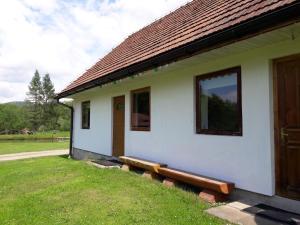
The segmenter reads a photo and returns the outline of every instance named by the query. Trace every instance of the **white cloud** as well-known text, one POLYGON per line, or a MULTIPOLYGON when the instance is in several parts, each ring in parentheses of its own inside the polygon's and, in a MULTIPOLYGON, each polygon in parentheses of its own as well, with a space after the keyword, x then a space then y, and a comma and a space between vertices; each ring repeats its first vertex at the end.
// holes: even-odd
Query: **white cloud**
POLYGON ((15 101, 19 99, 23 100, 26 94, 27 90, 27 85, 22 84, 24 83, 5 82, 0 82, 0 87, 1 93, 0 98, 0 102, 6 102, 15 101))
POLYGON ((45 14, 50 14, 55 11, 55 10, 59 8, 58 1, 56 0, 23 0, 23 1, 26 6, 31 8, 31 9, 40 11, 45 14))
POLYGON ((0 103, 15 100, 23 100, 26 96, 27 87, 36 68, 42 74, 49 72, 58 92, 76 78, 130 34, 187 2, 187 0, 90 0, 83 1, 76 0, 11 0, 0 2, 0 103))

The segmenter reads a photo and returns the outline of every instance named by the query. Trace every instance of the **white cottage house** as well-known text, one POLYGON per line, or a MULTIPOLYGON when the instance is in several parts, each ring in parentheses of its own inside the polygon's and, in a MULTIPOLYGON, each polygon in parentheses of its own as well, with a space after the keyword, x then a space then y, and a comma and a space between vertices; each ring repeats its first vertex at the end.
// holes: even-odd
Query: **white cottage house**
POLYGON ((67 97, 73 99, 72 155, 76 158, 82 158, 86 155, 103 156, 133 156, 166 163, 172 167, 203 175, 233 182, 238 189, 270 196, 279 196, 300 201, 300 1, 290 0, 267 0, 211 1, 195 0, 133 34, 57 95, 58 99, 67 97))

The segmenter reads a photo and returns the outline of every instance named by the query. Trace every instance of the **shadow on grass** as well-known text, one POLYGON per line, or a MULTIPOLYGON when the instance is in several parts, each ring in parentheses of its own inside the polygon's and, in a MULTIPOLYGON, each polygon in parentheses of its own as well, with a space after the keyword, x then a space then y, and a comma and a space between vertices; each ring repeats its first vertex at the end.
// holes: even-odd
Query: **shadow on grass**
POLYGON ((65 155, 60 155, 59 157, 66 159, 69 159, 69 155, 67 154, 65 155))

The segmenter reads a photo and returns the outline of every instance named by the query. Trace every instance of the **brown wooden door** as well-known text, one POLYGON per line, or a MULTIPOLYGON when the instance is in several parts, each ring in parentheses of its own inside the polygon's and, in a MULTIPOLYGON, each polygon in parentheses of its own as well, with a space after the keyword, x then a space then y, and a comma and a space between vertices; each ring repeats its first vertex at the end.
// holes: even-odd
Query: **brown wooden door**
POLYGON ((114 97, 113 100, 113 146, 112 155, 116 157, 124 155, 124 149, 125 121, 125 96, 121 96, 117 97, 114 97))
POLYGON ((275 130, 276 134, 276 180, 277 194, 281 196, 293 199, 300 200, 300 55, 287 58, 276 61, 275 65, 276 77, 275 81, 276 85, 275 89, 276 105, 275 111, 276 113, 275 130))

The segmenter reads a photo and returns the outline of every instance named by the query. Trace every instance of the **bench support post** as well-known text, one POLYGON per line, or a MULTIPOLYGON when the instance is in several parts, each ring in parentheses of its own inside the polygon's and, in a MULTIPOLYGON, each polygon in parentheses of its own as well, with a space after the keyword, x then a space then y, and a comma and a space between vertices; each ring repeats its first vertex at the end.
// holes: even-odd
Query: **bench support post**
POLYGON ((131 165, 123 164, 121 168, 122 170, 127 172, 130 171, 131 167, 129 166, 131 165))
POLYGON ((163 180, 163 184, 167 187, 172 187, 176 186, 176 183, 178 183, 174 180, 170 178, 166 178, 163 180))
POLYGON ((220 193, 218 193, 218 192, 206 189, 202 190, 199 194, 199 198, 205 201, 210 203, 214 203, 225 202, 227 199, 227 195, 220 193))
POLYGON ((158 177, 159 176, 155 173, 150 171, 144 171, 144 172, 142 176, 149 179, 154 180, 152 179, 157 179, 158 177))

